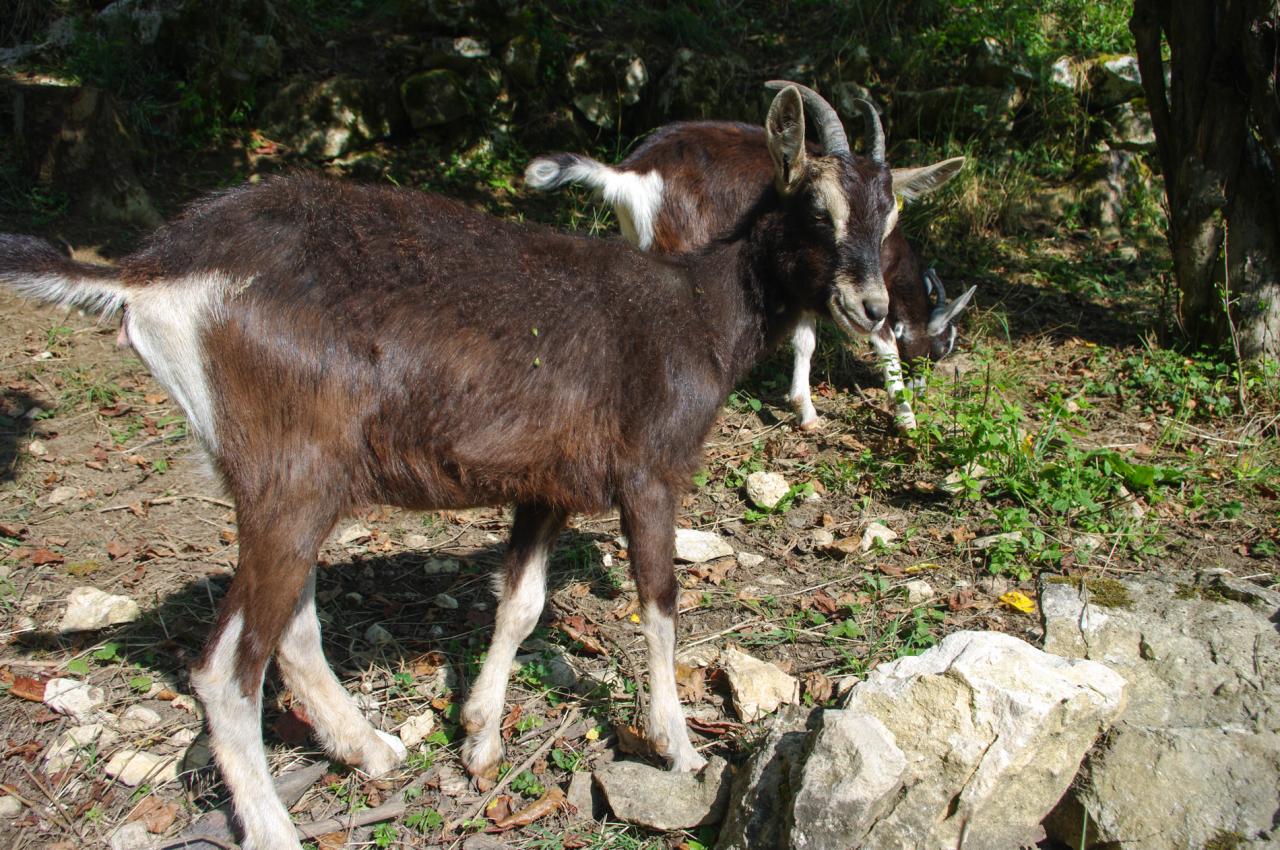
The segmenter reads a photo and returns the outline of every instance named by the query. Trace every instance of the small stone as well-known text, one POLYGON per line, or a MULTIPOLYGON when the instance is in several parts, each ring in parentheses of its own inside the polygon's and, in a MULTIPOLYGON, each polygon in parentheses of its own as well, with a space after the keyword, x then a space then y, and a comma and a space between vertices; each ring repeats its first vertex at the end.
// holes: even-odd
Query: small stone
POLYGON ((144 751, 125 749, 116 752, 103 769, 107 775, 129 787, 135 787, 145 782, 153 786, 159 785, 176 779, 178 771, 177 759, 172 756, 163 756, 144 751))
POLYGON ((145 824, 141 821, 132 821, 123 825, 110 835, 109 844, 111 850, 142 850, 151 846, 153 842, 145 824))
POLYGON ((403 539, 403 543, 406 547, 414 549, 425 549, 430 547, 432 539, 424 534, 407 534, 403 539))
POLYGON ((700 563, 718 558, 733 556, 735 551, 726 541, 714 533, 699 530, 679 528, 675 533, 675 556, 677 560, 690 563, 700 563))
POLYGON ((750 473, 746 478, 745 487, 748 498, 758 507, 767 510, 772 510, 790 493, 790 486, 784 477, 777 473, 762 471, 750 473))
POLYGON ((745 569, 751 569, 760 565, 766 560, 764 556, 748 552, 737 552, 736 559, 739 566, 745 569))
POLYGON ((470 791, 470 784, 469 780, 449 764, 441 764, 439 768, 438 788, 441 793, 447 796, 456 797, 467 795, 470 791))
POLYGON ((80 759, 86 747, 93 746, 100 752, 116 740, 119 736, 99 723, 90 723, 70 728, 57 737, 47 750, 43 758, 44 771, 49 774, 56 773, 71 767, 80 759))
POLYGON ((594 815, 594 802, 592 790, 592 777, 589 772, 579 771, 573 774, 569 782, 566 794, 566 799, 576 812, 576 816, 581 819, 591 819, 594 815))
POLYGON ((946 476, 939 488, 948 494, 955 495, 965 491, 965 478, 969 479, 980 489, 985 485, 989 472, 987 468, 975 461, 970 463, 962 469, 955 470, 946 476))
POLYGON ((461 565, 459 561, 452 559, 433 559, 428 560, 424 565, 424 573, 427 575, 450 575, 458 573, 461 569, 461 565))
POLYGON ((720 654, 720 663, 729 681, 735 708, 740 718, 746 722, 753 722, 778 709, 782 704, 797 704, 800 697, 800 684, 798 679, 789 675, 773 664, 753 657, 734 648, 727 648, 720 654))
POLYGON ((359 524, 355 524, 347 528, 341 532, 338 538, 339 545, 349 546, 356 545, 370 539, 372 535, 370 530, 359 524))
POLYGON ((445 609, 454 610, 459 608, 459 603, 457 599, 450 595, 445 593, 439 593, 434 597, 433 601, 436 607, 445 609))
POLYGON ((198 738, 199 734, 198 729, 192 728, 183 728, 176 732, 166 740, 169 745, 180 749, 188 746, 198 738))
POLYGON ((189 712, 202 720, 204 719, 204 712, 202 707, 194 697, 186 694, 175 697, 170 704, 177 709, 189 712))
POLYGON ((532 653, 518 656, 514 659, 517 670, 527 664, 539 664, 545 669, 546 674, 542 679, 544 684, 562 690, 572 690, 578 683, 578 674, 567 660, 562 649, 558 647, 551 647, 546 653, 532 653))
POLYGON ((59 630, 63 632, 92 631, 115 625, 132 622, 140 617, 141 612, 137 603, 128 597, 108 594, 94 587, 79 587, 72 590, 68 596, 68 607, 59 625, 59 630))
POLYGON ((1002 542, 1010 542, 1017 543, 1022 541, 1022 535, 1020 531, 1014 531, 975 538, 968 543, 973 549, 980 550, 991 548, 1002 542))
MULTIPOLYGON (((183 752, 180 760, 182 772, 198 770, 209 766, 213 761, 213 755, 207 733, 200 733, 186 748, 183 752)), ((170 739, 171 743, 180 736, 176 735, 170 739)))
POLYGON ((39 440, 33 440, 28 444, 27 449, 28 453, 37 457, 43 457, 47 455, 47 449, 44 443, 39 440))
POLYGON ((887 545, 898 538, 898 534, 891 529, 879 522, 873 521, 865 527, 860 543, 860 551, 869 552, 873 547, 887 545))
POLYGON ((366 642, 374 646, 383 646, 395 643, 395 638, 386 628, 379 624, 375 623, 367 628, 364 634, 364 638, 366 642))
POLYGON ((812 548, 820 551, 825 550, 834 545, 835 541, 834 535, 828 529, 816 529, 811 534, 810 541, 812 548))
POLYGON ((79 680, 66 678, 55 678, 46 683, 44 703, 53 711, 81 720, 88 719, 105 700, 105 694, 102 688, 89 685, 85 682, 79 680))
POLYGON ((435 713, 429 710, 409 718, 397 729, 397 734, 406 748, 411 749, 415 747, 433 732, 437 724, 435 713))
POLYGON ((147 730, 160 724, 162 720, 161 715, 157 712, 144 706, 136 705, 128 707, 119 720, 116 726, 123 732, 135 732, 147 730))
POLYGON ((718 756, 711 759, 700 774, 675 773, 637 762, 613 762, 593 772, 595 781, 602 791, 610 808, 619 819, 651 829, 664 830, 690 829, 703 824, 715 823, 722 819, 728 803, 730 767, 718 756))
POLYGON ((46 503, 51 506, 63 504, 77 497, 79 493, 78 487, 64 485, 56 488, 52 491, 46 499, 46 503))
POLYGON ((17 798, 10 795, 0 797, 0 819, 12 819, 18 817, 23 811, 23 804, 17 798))
POLYGON ((904 585, 907 595, 907 600, 908 604, 914 606, 922 604, 930 599, 935 595, 932 586, 926 581, 918 579, 909 581, 904 585))

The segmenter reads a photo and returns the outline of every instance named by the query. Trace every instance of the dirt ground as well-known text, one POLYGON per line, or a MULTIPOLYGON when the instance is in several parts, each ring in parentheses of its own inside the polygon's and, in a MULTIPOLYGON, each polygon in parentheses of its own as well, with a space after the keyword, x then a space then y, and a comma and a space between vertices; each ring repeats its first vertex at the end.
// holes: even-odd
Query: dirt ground
MULTIPOLYGON (((30 305, 1 295, 0 567, 0 673, 8 692, 0 695, 0 783, 23 806, 20 816, 0 823, 0 843, 13 848, 105 846, 116 829, 135 819, 170 842, 226 799, 201 743, 202 719, 186 674, 233 573, 237 555, 235 511, 203 466, 180 413, 131 352, 115 347, 117 324, 30 305), (53 676, 102 687, 108 727, 137 705, 156 711, 160 721, 121 729, 114 743, 84 746, 72 764, 50 769, 50 745, 79 721, 51 711, 38 697, 53 676), (128 596, 142 607, 137 621, 88 632, 64 634, 59 627, 71 590, 86 586, 128 596), (111 757, 125 748, 181 759, 179 778, 127 787, 106 774, 111 757)), ((974 539, 1001 531, 987 502, 950 495, 942 485, 948 470, 922 441, 897 436, 867 357, 826 340, 816 365, 819 431, 798 433, 782 400, 790 354, 771 358, 730 402, 706 449, 706 474, 682 504, 678 525, 712 531, 762 562, 747 569, 732 557, 677 568, 681 584, 680 650, 699 650, 679 672, 697 747, 741 762, 761 727, 738 720, 724 676, 707 651, 734 645, 800 678, 804 702, 823 705, 875 664, 924 649, 955 629, 998 629, 1036 640, 1038 618, 1000 600, 1011 589, 1035 599, 1033 572, 996 568, 974 539), (761 514, 746 502, 739 479, 753 467, 775 471, 802 488, 787 511, 761 514), (824 539, 857 541, 873 519, 901 535, 890 547, 850 555, 826 550, 824 539), (908 600, 907 584, 926 581, 929 598, 908 600)), ((326 830, 316 845, 448 846, 619 753, 644 747, 629 734, 643 697, 644 650, 616 516, 578 517, 558 541, 546 611, 508 696, 508 760, 517 767, 495 810, 462 778, 456 711, 488 641, 495 605, 487 575, 501 560, 509 513, 497 508, 430 516, 383 508, 342 522, 322 552, 318 583, 327 656, 376 724, 389 731, 429 711, 436 729, 401 772, 374 782, 333 764, 293 807, 298 824, 377 807, 418 778, 404 809, 382 825, 326 830)), ((1006 277, 984 283, 963 347, 989 353, 960 355, 949 368, 972 376, 996 359, 1012 385, 1032 398, 1065 386, 1084 400, 1098 350, 1136 351, 1136 334, 1098 303, 1006 277), (996 314, 1005 317, 1003 340, 990 331, 996 314)), ((1249 489, 1238 516, 1189 513, 1182 495, 1133 500, 1157 532, 1149 549, 1104 541, 1096 559, 1070 557, 1057 566, 1074 574, 1221 567, 1265 583, 1275 580, 1276 563, 1254 544, 1275 536, 1276 493, 1249 489)), ((1160 459, 1198 448, 1203 459, 1228 450, 1239 432, 1207 424, 1175 445, 1156 439, 1162 415, 1116 397, 1095 397, 1080 443, 1160 459)), ((703 847, 714 837, 706 833, 652 834, 563 808, 504 834, 503 841, 525 847, 703 847)), ((269 674, 264 731, 278 775, 315 760, 315 742, 275 676, 269 674)), ((1224 458, 1216 485, 1207 461, 1202 484, 1212 504, 1228 504, 1237 485, 1224 458)))

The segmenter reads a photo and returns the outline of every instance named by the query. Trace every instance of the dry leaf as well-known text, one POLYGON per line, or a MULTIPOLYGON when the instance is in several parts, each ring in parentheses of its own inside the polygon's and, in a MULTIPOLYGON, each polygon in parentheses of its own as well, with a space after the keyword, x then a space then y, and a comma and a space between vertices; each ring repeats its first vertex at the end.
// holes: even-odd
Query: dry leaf
POLYGON ((695 667, 683 664, 677 662, 675 672, 678 696, 681 700, 692 703, 702 702, 706 697, 705 680, 705 670, 700 667, 695 667))
POLYGON ((47 680, 40 678, 19 675, 14 677, 10 693, 14 696, 36 702, 43 702, 47 680))
POLYGON ((651 757, 657 754, 652 743, 643 732, 634 726, 622 724, 615 724, 614 731, 617 738, 619 749, 626 754, 651 757))
POLYGON ((977 536, 965 526, 957 526, 949 531, 949 536, 954 544, 961 545, 966 542, 973 539, 977 536))
POLYGON ((816 591, 810 598, 813 608, 824 614, 829 616, 835 614, 839 607, 834 599, 822 591, 816 591))
POLYGON ((1035 603, 1025 595, 1020 592, 1015 590, 1011 590, 1000 596, 1000 602, 1020 612, 1029 616, 1034 615, 1036 610, 1035 603))
POLYGON ((60 564, 64 562, 64 556, 49 549, 45 548, 39 548, 34 551, 31 556, 31 563, 35 566, 39 566, 51 564, 60 564))
POLYGON ((117 539, 113 539, 107 544, 106 549, 108 556, 111 560, 118 560, 131 554, 131 549, 127 544, 117 539))
POLYGON ((348 832, 340 831, 317 836, 316 843, 317 850, 343 850, 347 845, 348 832))
POLYGON ((970 608, 975 606, 975 592, 972 588, 966 587, 957 590, 948 595, 946 602, 949 611, 956 612, 970 608))
POLYGON ((501 830, 507 830, 528 825, 544 817, 553 813, 565 803, 565 794, 559 787, 553 786, 544 793, 541 797, 512 814, 508 818, 495 822, 495 828, 501 830))
POLYGON ((736 568, 736 561, 730 558, 722 558, 711 562, 693 565, 688 569, 689 574, 706 581, 716 586, 722 585, 731 569, 736 568))
POLYGON ((69 575, 76 577, 83 577, 91 574, 100 568, 100 564, 95 561, 85 561, 67 565, 66 570, 69 575))
POLYGON ((834 691, 834 686, 831 680, 820 671, 815 670, 805 674, 804 679, 805 693, 812 699, 814 703, 820 705, 826 703, 831 697, 834 691))
POLYGON ((150 833, 157 834, 165 832, 174 822, 179 810, 177 806, 154 796, 150 796, 143 799, 128 817, 128 821, 142 820, 150 833))
POLYGON ((497 797, 486 806, 484 815, 496 823, 504 820, 511 816, 513 798, 509 795, 504 794, 497 797))

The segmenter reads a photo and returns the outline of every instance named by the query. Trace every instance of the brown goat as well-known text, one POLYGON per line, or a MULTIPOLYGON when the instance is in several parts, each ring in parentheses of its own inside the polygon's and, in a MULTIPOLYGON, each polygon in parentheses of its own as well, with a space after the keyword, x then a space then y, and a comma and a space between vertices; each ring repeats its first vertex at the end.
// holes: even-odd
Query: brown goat
POLYGON ((644 618, 650 673, 649 736, 677 770, 697 770, 705 761, 690 742, 674 684, 677 587, 672 566, 674 511, 700 461, 702 444, 732 386, 808 312, 831 316, 842 325, 887 311, 887 293, 846 234, 865 233, 876 246, 894 201, 887 167, 849 156, 841 135, 820 156, 806 153, 802 95, 790 87, 774 98, 765 126, 774 173, 734 232, 691 255, 671 259, 643 253, 620 241, 584 238, 498 220, 434 195, 296 176, 233 189, 198 203, 114 268, 75 263, 38 239, 0 235, 0 279, 29 297, 106 312, 123 307, 122 332, 179 405, 238 508, 239 566, 191 681, 206 708, 213 750, 252 850, 300 847, 287 812, 273 793, 261 737, 261 692, 265 665, 274 652, 285 681, 305 706, 326 752, 372 774, 390 770, 405 754, 401 743, 366 722, 323 659, 314 601, 314 568, 319 547, 340 518, 381 502, 420 510, 515 504, 492 645, 460 717, 468 733, 461 757, 472 775, 493 775, 500 761, 503 699, 514 654, 542 612, 548 555, 570 514, 619 508, 644 618))
MULTIPOLYGON (((624 161, 612 167, 578 154, 560 153, 536 157, 526 168, 525 181, 531 188, 549 191, 571 183, 591 187, 615 210, 624 238, 641 248, 671 255, 698 250, 735 225, 773 177, 763 127, 731 122, 681 122, 658 128, 624 161)), ((914 413, 904 394, 901 363, 923 357, 938 361, 953 349, 956 333, 952 322, 972 298, 974 287, 952 303, 933 270, 926 272, 896 222, 895 212, 878 257, 890 300, 887 323, 844 329, 867 338, 881 363, 887 389, 895 400, 895 418, 900 427, 915 428, 914 413)), ((792 337, 795 354, 790 398, 804 430, 817 426, 817 417, 809 387, 810 362, 817 342, 813 315, 802 317, 792 337)), ((925 167, 893 170, 894 191, 900 198, 913 199, 939 188, 963 167, 963 156, 925 167)), ((883 157, 883 141, 873 107, 868 103, 870 149, 883 157)), ((816 93, 799 86, 811 110, 831 109, 816 93)))

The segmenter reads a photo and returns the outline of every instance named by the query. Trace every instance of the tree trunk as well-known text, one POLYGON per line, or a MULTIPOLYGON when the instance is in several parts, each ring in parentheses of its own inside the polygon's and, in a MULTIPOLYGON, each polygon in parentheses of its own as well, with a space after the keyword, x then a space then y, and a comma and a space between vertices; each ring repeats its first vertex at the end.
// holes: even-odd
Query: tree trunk
POLYGON ((1152 118, 1169 204, 1169 235, 1175 275, 1181 292, 1180 317, 1188 338, 1195 343, 1219 344, 1229 341, 1233 324, 1242 354, 1280 356, 1280 104, 1276 89, 1280 44, 1280 0, 1136 0, 1130 26, 1135 36, 1142 80, 1152 118), (1166 87, 1161 54, 1163 43, 1169 46, 1171 73, 1166 87))

